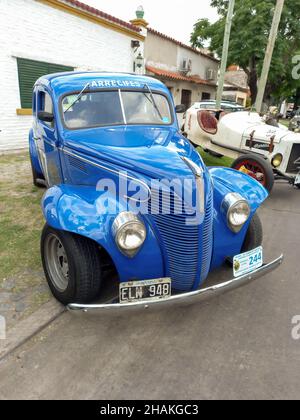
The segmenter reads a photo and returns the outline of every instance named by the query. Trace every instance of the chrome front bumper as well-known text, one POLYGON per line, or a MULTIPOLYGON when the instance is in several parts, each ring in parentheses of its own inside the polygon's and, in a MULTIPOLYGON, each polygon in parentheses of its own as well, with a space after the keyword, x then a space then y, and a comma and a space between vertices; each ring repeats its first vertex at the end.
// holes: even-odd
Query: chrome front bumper
POLYGON ((186 293, 174 295, 171 298, 154 301, 143 301, 125 304, 114 303, 89 305, 79 304, 71 304, 68 306, 68 310, 74 313, 102 313, 115 311, 119 313, 139 310, 144 309, 156 309, 178 305, 189 305, 201 302, 238 288, 243 286, 269 273, 279 267, 283 261, 283 254, 280 257, 272 262, 261 267, 261 268, 246 275, 203 289, 186 293))

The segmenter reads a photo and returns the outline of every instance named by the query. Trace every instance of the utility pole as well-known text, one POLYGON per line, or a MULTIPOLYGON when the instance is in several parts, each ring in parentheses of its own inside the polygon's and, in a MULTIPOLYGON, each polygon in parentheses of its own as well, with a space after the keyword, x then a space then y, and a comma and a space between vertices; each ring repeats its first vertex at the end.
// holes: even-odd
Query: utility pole
POLYGON ((223 45, 222 58, 219 78, 218 81, 218 87, 216 104, 216 108, 219 109, 221 108, 221 103, 223 92, 226 69, 227 69, 228 54, 230 37, 233 17, 235 2, 235 0, 229 0, 229 5, 226 22, 224 38, 223 45))
POLYGON ((274 14, 272 26, 269 37, 269 39, 264 61, 263 68, 261 76, 259 83, 258 92, 256 101, 256 105, 255 107, 257 112, 262 112, 263 102, 266 86, 270 69, 273 54, 276 40, 278 32, 280 22, 285 0, 277 0, 277 2, 274 14))

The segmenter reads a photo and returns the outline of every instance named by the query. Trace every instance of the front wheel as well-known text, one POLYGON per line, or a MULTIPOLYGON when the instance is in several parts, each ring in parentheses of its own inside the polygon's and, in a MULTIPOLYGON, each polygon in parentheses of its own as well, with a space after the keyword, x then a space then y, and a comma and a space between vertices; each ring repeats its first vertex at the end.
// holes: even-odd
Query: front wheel
POLYGON ((263 229, 261 221, 258 215, 256 214, 255 214, 252 219, 249 226, 244 242, 242 249, 242 253, 245 253, 252 250, 257 248, 262 245, 263 239, 263 229))
MULTIPOLYGON (((255 249, 261 246, 263 242, 263 229, 261 221, 258 215, 256 214, 255 214, 252 219, 249 225, 249 226, 241 251, 241 253, 246 253, 255 249)), ((227 264, 231 267, 233 266, 233 257, 231 257, 226 260, 227 264)))
POLYGON ((260 183, 270 192, 272 191, 274 184, 275 179, 274 175, 273 170, 269 162, 259 156, 248 154, 250 155, 243 155, 234 161, 231 167, 237 170, 246 174, 255 179, 260 183))
POLYGON ((72 303, 89 303, 99 296, 102 279, 102 274, 99 249, 96 243, 86 238, 63 231, 56 230, 46 225, 42 233, 41 242, 41 252, 43 267, 48 284, 53 294, 59 302, 65 305, 72 303))

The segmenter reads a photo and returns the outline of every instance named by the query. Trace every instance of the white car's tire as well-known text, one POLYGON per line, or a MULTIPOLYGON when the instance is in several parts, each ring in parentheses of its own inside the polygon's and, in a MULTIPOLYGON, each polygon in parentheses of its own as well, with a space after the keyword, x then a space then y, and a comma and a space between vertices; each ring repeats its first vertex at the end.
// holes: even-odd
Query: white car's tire
POLYGON ((273 170, 271 165, 268 161, 261 157, 253 154, 244 154, 234 161, 231 167, 248 175, 255 179, 259 182, 270 192, 272 191, 274 185, 275 179, 273 170))

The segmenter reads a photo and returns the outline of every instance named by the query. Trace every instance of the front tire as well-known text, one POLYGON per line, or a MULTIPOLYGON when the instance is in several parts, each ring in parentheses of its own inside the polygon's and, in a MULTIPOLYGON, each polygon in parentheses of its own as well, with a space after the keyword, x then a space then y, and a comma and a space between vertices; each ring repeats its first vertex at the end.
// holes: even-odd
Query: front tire
POLYGON ((54 229, 47 225, 43 229, 41 240, 41 252, 43 267, 48 284, 53 294, 58 301, 65 305, 72 303, 90 303, 98 297, 102 281, 102 274, 99 248, 96 243, 86 238, 67 232, 54 229))
POLYGON ((260 183, 270 192, 272 191, 274 184, 275 179, 274 175, 273 170, 269 162, 262 158, 262 157, 251 154, 247 154, 241 156, 233 162, 231 167, 239 171, 247 174, 251 177, 255 179, 260 183))
POLYGON ((262 245, 263 241, 263 229, 261 221, 258 215, 256 214, 255 214, 252 219, 249 226, 245 239, 242 249, 242 253, 244 253, 252 250, 257 248, 262 245))

